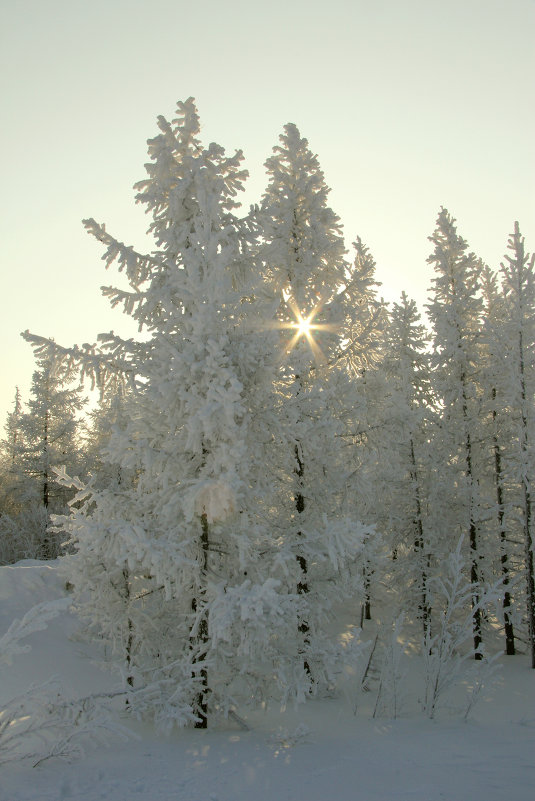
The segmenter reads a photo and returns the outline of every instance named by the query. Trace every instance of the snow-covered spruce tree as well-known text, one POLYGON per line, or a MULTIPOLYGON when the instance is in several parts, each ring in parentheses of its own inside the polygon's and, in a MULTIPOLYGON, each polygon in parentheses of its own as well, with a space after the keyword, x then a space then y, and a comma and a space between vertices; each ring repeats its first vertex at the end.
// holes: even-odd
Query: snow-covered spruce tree
POLYGON ((357 592, 360 582, 357 562, 367 531, 344 506, 347 489, 348 465, 340 455, 341 437, 348 424, 351 386, 345 366, 344 339, 346 314, 344 291, 348 282, 348 267, 338 218, 327 204, 328 189, 317 160, 294 124, 288 124, 266 165, 269 180, 258 215, 262 244, 260 252, 266 281, 276 303, 275 325, 281 333, 280 366, 274 378, 277 401, 277 438, 271 454, 273 469, 279 478, 278 497, 271 510, 271 523, 280 534, 278 541, 277 574, 300 596, 301 610, 296 623, 295 637, 300 658, 293 681, 298 699, 333 681, 337 650, 325 625, 334 602, 357 592))
POLYGON ((2 441, 2 455, 3 465, 8 466, 13 464, 16 460, 20 444, 21 432, 22 402, 20 392, 16 386, 13 404, 13 411, 8 413, 5 426, 5 437, 2 441))
POLYGON ((17 463, 17 458, 21 445, 22 432, 21 428, 22 406, 21 396, 17 386, 13 403, 13 411, 8 413, 4 427, 5 435, 0 442, 0 484, 1 488, 0 503, 0 515, 10 514, 13 507, 13 493, 17 463))
MULTIPOLYGON (((348 371, 351 383, 347 424, 343 439, 345 445, 342 457, 350 472, 347 488, 346 503, 352 514, 369 523, 377 524, 381 522, 377 501, 377 488, 384 462, 383 454, 389 451, 390 420, 386 402, 388 392, 386 377, 382 367, 385 349, 385 331, 388 318, 386 303, 377 295, 380 284, 376 278, 376 263, 367 247, 358 236, 354 243, 354 257, 346 272, 345 287, 336 297, 343 310, 343 343, 336 355, 336 363, 348 371)), ((368 538, 362 562, 364 590, 361 612, 361 625, 372 618, 372 595, 377 600, 383 574, 384 553, 380 549, 385 545, 377 534, 368 538)), ((383 529, 378 525, 376 530, 382 533, 383 529)))
MULTIPOLYGON (((478 650, 469 646, 471 639, 474 643, 472 630, 473 606, 473 584, 470 578, 466 576, 464 555, 462 551, 462 537, 441 566, 441 571, 431 578, 428 586, 434 597, 434 613, 433 628, 428 628, 426 634, 422 639, 422 651, 424 666, 424 692, 421 701, 423 710, 429 718, 433 718, 447 690, 459 681, 466 663, 478 650)), ((481 683, 490 678, 495 669, 491 660, 486 659, 475 662, 473 666, 480 669, 475 673, 476 683, 481 683)), ((482 610, 495 603, 496 586, 490 586, 479 596, 478 601, 482 610)), ((476 699, 477 691, 469 701, 466 716, 476 699)), ((465 681, 470 677, 465 674, 465 681)))
POLYGON ((535 430, 535 412, 534 408, 535 384, 534 356, 535 352, 535 255, 530 257, 525 250, 524 240, 517 221, 508 244, 511 255, 507 254, 501 268, 503 284, 507 307, 507 321, 505 325, 506 345, 509 355, 509 383, 510 389, 509 406, 515 425, 516 430, 507 467, 507 471, 518 488, 518 506, 520 513, 525 563, 527 613, 531 664, 535 669, 535 589, 533 543, 533 483, 535 471, 534 456, 535 430))
POLYGON ((52 467, 65 464, 71 472, 78 473, 81 461, 80 413, 85 403, 80 386, 72 386, 73 374, 55 375, 50 358, 38 359, 38 367, 33 375, 30 398, 26 411, 22 411, 19 402, 16 408, 16 428, 10 434, 10 474, 12 485, 11 495, 13 503, 12 536, 17 537, 25 552, 19 553, 18 558, 26 557, 48 559, 55 559, 61 551, 61 540, 48 530, 51 515, 66 511, 68 501, 73 493, 54 484, 52 467))
POLYGON ((336 355, 339 361, 343 360, 352 377, 362 376, 363 372, 381 364, 384 355, 385 331, 388 321, 388 311, 386 303, 379 295, 380 282, 376 279, 376 263, 368 248, 358 236, 353 244, 355 253, 352 263, 347 266, 344 287, 336 299, 343 311, 343 347, 336 355))
POLYGON ((416 616, 421 622, 425 634, 430 623, 430 606, 428 584, 432 567, 432 534, 428 504, 432 471, 428 443, 430 426, 434 414, 428 348, 429 336, 414 301, 403 292, 399 303, 393 303, 386 335, 385 355, 382 367, 387 378, 388 396, 387 404, 389 424, 381 429, 385 435, 377 485, 383 500, 379 505, 381 518, 376 522, 381 529, 387 531, 393 556, 391 568, 396 577, 401 605, 405 612, 416 616))
POLYGON ((17 386, 15 393, 13 411, 8 413, 4 428, 5 436, 0 442, 0 564, 8 564, 17 561, 27 555, 25 545, 20 540, 20 531, 16 518, 20 512, 20 507, 17 502, 16 495, 18 483, 18 468, 17 457, 21 442, 20 422, 22 413, 22 405, 20 393, 17 386))
POLYGON ((131 391, 127 384, 117 381, 112 389, 104 388, 95 407, 87 415, 87 426, 86 441, 84 449, 85 473, 92 478, 92 486, 100 488, 135 480, 135 475, 131 470, 127 473, 107 457, 107 448, 113 433, 126 427, 129 417, 129 403, 131 391))
POLYGON ((251 257, 249 251, 250 227, 235 216, 235 198, 246 174, 241 168, 241 152, 230 158, 215 143, 204 149, 198 138, 199 119, 192 99, 180 104, 173 124, 159 117, 160 134, 149 142, 148 179, 137 185, 138 199, 151 215, 156 251, 147 257, 117 241, 91 219, 85 225, 105 245, 107 265, 117 260, 130 282, 130 291, 106 288, 105 294, 137 320, 149 339, 124 341, 112 334, 102 336, 99 348, 65 349, 31 336, 37 347, 52 353, 62 364, 76 363, 102 386, 121 373, 131 385, 126 425, 114 427, 102 457, 115 472, 132 476, 133 481, 115 481, 111 487, 81 487, 69 519, 63 522, 78 552, 67 561, 80 610, 92 628, 113 645, 130 692, 129 708, 164 725, 192 723, 205 728, 211 711, 229 711, 234 697, 255 703, 276 694, 296 697, 294 621, 299 614, 300 598, 281 581, 270 522, 260 513, 272 504, 257 502, 268 480, 254 474, 258 408, 271 335, 250 322, 255 316, 244 299, 258 295, 247 282, 251 257))
POLYGON ((495 273, 487 267, 482 271, 481 283, 484 306, 484 322, 482 380, 483 393, 481 414, 483 427, 483 440, 486 446, 488 473, 483 488, 484 503, 487 509, 485 516, 486 537, 494 543, 495 574, 501 575, 503 588, 501 602, 505 639, 505 651, 507 655, 515 655, 515 633, 513 619, 517 610, 511 590, 512 583, 516 576, 519 566, 518 546, 514 543, 517 524, 514 502, 515 496, 515 483, 506 473, 507 458, 515 440, 515 425, 510 411, 511 387, 509 364, 511 356, 511 348, 507 346, 505 335, 508 325, 509 309, 495 273))
POLYGON ((473 253, 467 253, 467 243, 458 235, 454 220, 444 207, 439 213, 436 230, 430 238, 435 250, 427 260, 435 268, 431 298, 427 308, 433 332, 434 391, 442 407, 441 424, 434 446, 435 453, 443 462, 445 473, 447 464, 453 476, 454 493, 450 496, 451 506, 450 513, 443 522, 447 527, 442 536, 452 551, 460 533, 465 534, 469 548, 470 573, 473 590, 472 598, 474 651, 477 658, 481 658, 482 630, 482 616, 479 601, 479 585, 482 573, 479 534, 480 506, 478 494, 478 479, 477 444, 479 440, 479 411, 480 393, 479 374, 481 355, 482 300, 479 293, 480 262, 473 253))

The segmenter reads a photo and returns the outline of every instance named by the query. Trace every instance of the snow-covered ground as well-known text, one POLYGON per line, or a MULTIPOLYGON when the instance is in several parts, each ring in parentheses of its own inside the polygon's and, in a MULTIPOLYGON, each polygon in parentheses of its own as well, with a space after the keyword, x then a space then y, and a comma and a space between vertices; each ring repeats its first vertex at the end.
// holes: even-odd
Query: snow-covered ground
MULTIPOLYGON (((349 674, 344 689, 336 697, 312 702, 296 710, 259 712, 246 716, 248 731, 233 720, 210 731, 184 730, 166 737, 157 735, 143 725, 126 723, 137 739, 113 739, 87 747, 85 756, 69 762, 53 757, 32 768, 33 760, 14 761, 0 766, 0 801, 58 801, 62 799, 122 801, 299 801, 434 801, 442 798, 451 801, 527 801, 535 796, 535 673, 523 655, 503 659, 500 679, 477 705, 467 723, 447 709, 431 722, 409 704, 398 719, 373 718, 374 692, 360 698, 358 716, 353 715, 355 698, 349 674)), ((91 661, 95 654, 85 643, 71 639, 77 622, 64 610, 43 629, 23 640, 32 650, 13 657, 12 665, 0 665, 0 704, 28 690, 29 685, 57 675, 64 695, 80 696, 112 689, 114 680, 91 661)), ((54 565, 27 562, 0 569, 0 636, 33 605, 66 595, 54 565)))

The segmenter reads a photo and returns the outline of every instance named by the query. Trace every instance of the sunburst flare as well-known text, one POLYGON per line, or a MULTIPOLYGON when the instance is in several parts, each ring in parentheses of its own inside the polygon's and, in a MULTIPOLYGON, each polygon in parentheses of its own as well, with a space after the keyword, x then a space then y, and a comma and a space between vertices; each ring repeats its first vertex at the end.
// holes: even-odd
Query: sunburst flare
POLYGON ((314 331, 334 331, 335 327, 327 323, 315 323, 314 321, 324 305, 321 302, 316 305, 310 314, 302 313, 293 299, 288 299, 287 304, 294 318, 293 320, 286 323, 282 322, 277 325, 282 329, 293 329, 295 332, 291 338, 285 343, 283 350, 285 355, 288 355, 297 345, 300 340, 305 339, 310 347, 316 361, 320 364, 326 361, 325 357, 321 349, 314 336, 314 331))

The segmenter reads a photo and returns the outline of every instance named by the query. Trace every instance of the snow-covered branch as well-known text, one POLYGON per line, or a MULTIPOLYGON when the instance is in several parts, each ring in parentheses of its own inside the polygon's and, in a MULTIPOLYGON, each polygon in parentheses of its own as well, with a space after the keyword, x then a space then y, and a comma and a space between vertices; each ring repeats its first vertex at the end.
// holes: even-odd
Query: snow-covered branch
POLYGON ((102 258, 106 263, 108 269, 113 262, 117 261, 119 271, 125 271, 130 284, 137 291, 140 285, 146 281, 153 270, 161 271, 164 262, 152 256, 137 253, 132 246, 128 246, 116 239, 106 232, 104 224, 100 225, 94 219, 90 218, 83 221, 86 230, 108 248, 102 258))
POLYGON ((23 338, 32 345, 37 358, 49 359, 53 365, 56 373, 67 375, 74 370, 79 371, 81 380, 89 379, 92 389, 96 387, 102 389, 111 385, 118 380, 123 381, 125 376, 132 377, 134 368, 131 359, 132 354, 127 348, 123 348, 123 352, 117 352, 113 355, 102 352, 98 345, 85 344, 80 347, 76 345, 68 348, 58 345, 54 340, 30 333, 28 330, 22 333, 23 338))

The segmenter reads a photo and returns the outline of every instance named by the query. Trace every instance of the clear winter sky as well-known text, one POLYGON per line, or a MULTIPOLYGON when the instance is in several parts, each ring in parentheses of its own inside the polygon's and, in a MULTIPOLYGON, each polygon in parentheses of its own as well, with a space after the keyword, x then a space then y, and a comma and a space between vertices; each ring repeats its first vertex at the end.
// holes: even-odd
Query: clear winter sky
POLYGON ((173 117, 176 100, 195 96, 201 117, 203 142, 217 141, 230 152, 242 148, 251 175, 244 203, 258 201, 265 185, 264 163, 286 122, 295 122, 318 156, 331 192, 330 204, 343 221, 348 247, 358 234, 374 255, 384 298, 396 301, 404 289, 423 306, 433 273, 426 263, 437 213, 442 204, 458 219, 458 229, 473 250, 493 268, 499 267, 514 220, 518 218, 529 250, 535 250, 535 0, 27 0, 0 0, 0 151, 2 160, 0 199, 1 312, 0 317, 0 427, 4 422, 18 384, 26 400, 34 366, 32 348, 19 337, 24 328, 67 344, 93 342, 99 331, 131 332, 119 310, 111 312, 98 287, 116 281, 116 272, 105 273, 100 246, 83 231, 81 219, 92 216, 118 238, 143 249, 148 221, 134 201, 133 183, 145 177, 146 140, 156 134, 156 116, 173 117))

